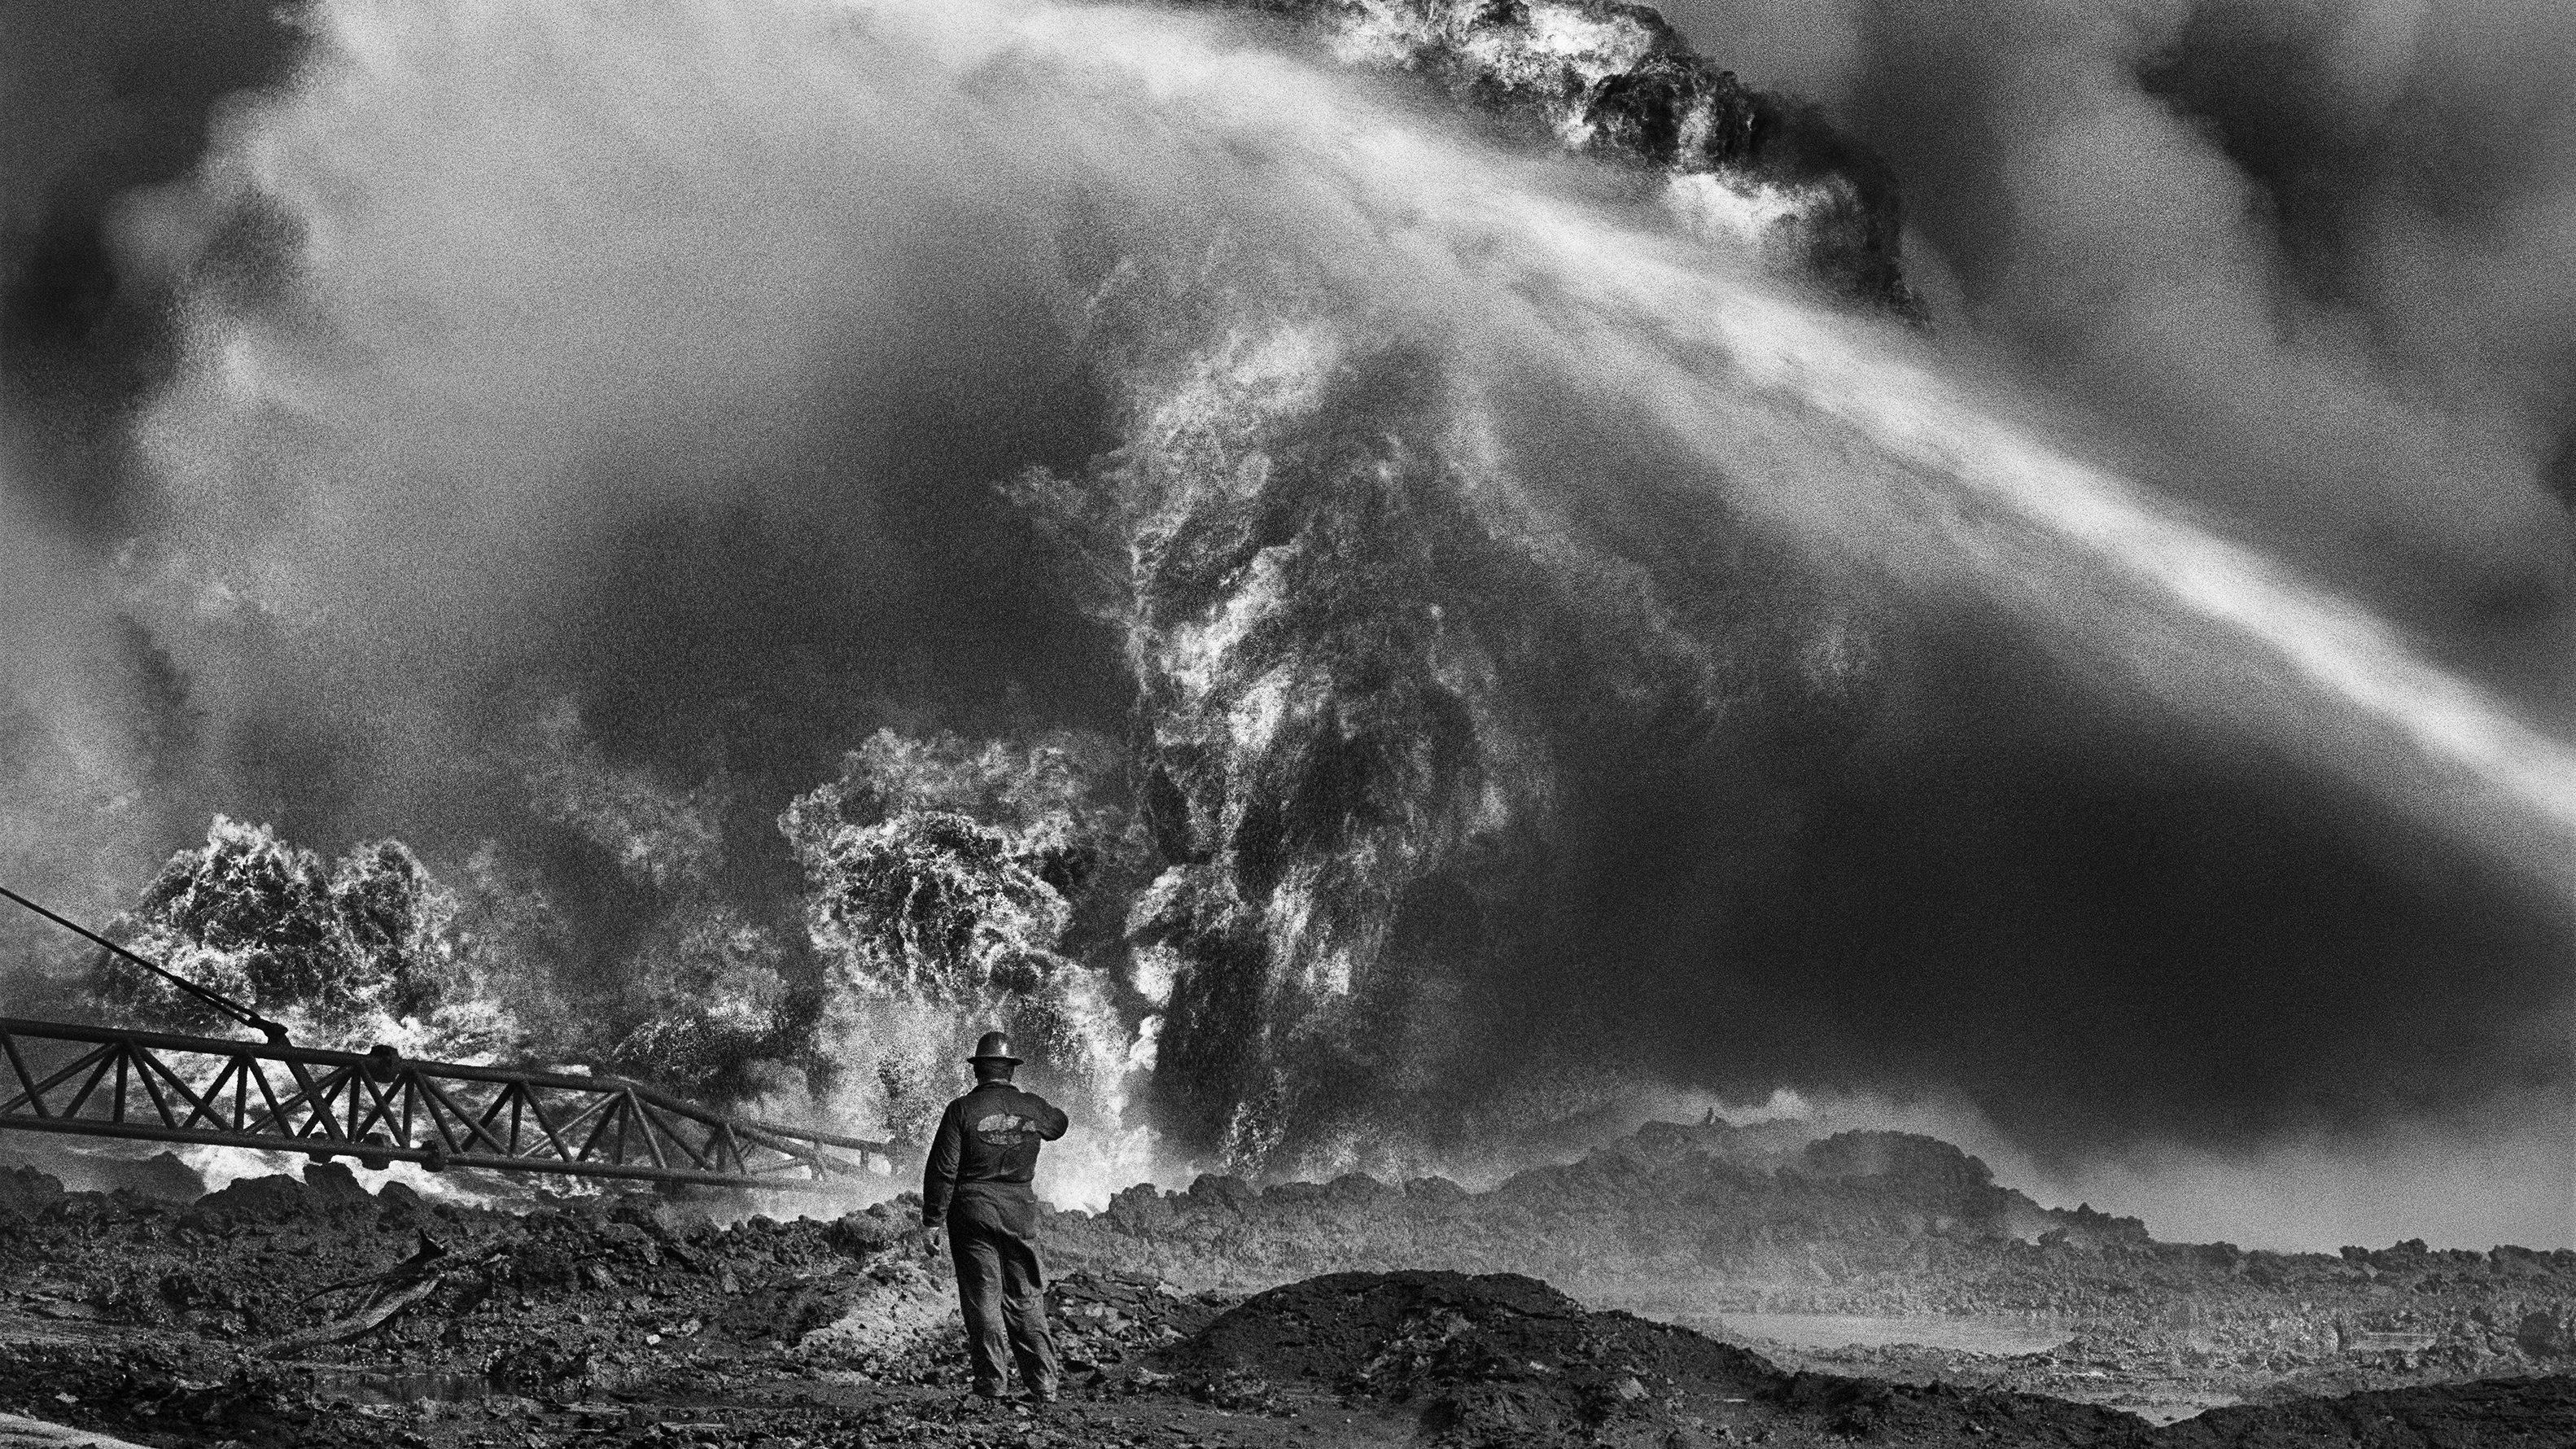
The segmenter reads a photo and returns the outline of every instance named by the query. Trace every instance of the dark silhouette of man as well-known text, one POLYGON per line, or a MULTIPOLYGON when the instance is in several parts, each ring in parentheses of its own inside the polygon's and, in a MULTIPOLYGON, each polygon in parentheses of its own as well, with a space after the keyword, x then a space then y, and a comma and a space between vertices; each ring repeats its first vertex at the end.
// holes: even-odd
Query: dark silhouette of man
POLYGON ((1066 1113, 1011 1083, 1018 1060, 1003 1032, 988 1032, 970 1059, 979 1084, 944 1111, 925 1167, 921 1219, 928 1228, 946 1227, 950 1242, 973 1369, 975 1394, 994 1399, 1002 1396, 1006 1372, 1005 1341, 1031 1399, 1046 1403, 1056 1399, 1058 1372, 1043 1303, 1043 1272, 1035 1240, 1037 1201, 1031 1185, 1042 1142, 1060 1139, 1069 1128, 1066 1113))

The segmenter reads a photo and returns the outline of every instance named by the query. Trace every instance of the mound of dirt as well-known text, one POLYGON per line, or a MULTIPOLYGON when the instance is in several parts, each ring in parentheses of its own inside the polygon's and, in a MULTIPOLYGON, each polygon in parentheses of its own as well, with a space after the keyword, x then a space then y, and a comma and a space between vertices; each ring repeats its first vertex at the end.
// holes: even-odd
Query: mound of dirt
POLYGON ((2145 1444, 2143 1423, 2117 1412, 2024 1395, 1982 1394, 1784 1372, 1747 1350, 1621 1312, 1594 1313, 1542 1281, 1518 1275, 1409 1271, 1386 1274, 1335 1274, 1269 1290, 1223 1314, 1169 1355, 1176 1369, 1244 1391, 1261 1375, 1302 1387, 1330 1387, 1350 1400, 1412 1407, 1429 1439, 1451 1445, 1693 1444, 1753 1440, 1783 1445, 1823 1444, 1864 1436, 1889 1444, 2040 1443, 2145 1444))
POLYGON ((63 1195, 63 1186, 58 1179, 29 1166, 0 1167, 0 1218, 33 1218, 39 1216, 63 1195))
POLYGON ((2158 1436, 2158 1444, 2173 1449, 2302 1449, 2311 1445, 2365 1445, 2385 1449, 2561 1449, 2576 1443, 2576 1375, 2431 1385, 2329 1398, 2296 1399, 2274 1404, 2223 1408, 2169 1426, 2158 1436))
POLYGON ((2262 1401, 2277 1391, 2336 1394, 2551 1372, 2576 1367, 2576 1250, 2439 1250, 2417 1241, 2325 1255, 2154 1241, 2141 1222, 2083 1208, 2050 1209, 1995 1183, 1987 1165, 1943 1142, 1895 1133, 1845 1133, 1812 1141, 1791 1123, 1743 1129, 1714 1121, 1691 1125, 1654 1123, 1569 1165, 1532 1168, 1480 1193, 1432 1177, 1391 1185, 1353 1174, 1328 1183, 1253 1184, 1206 1176, 1181 1193, 1140 1186, 1116 1195, 1101 1213, 1050 1213, 1042 1228, 1050 1262, 1069 1270, 1147 1274, 1188 1288, 1247 1293, 1322 1274, 1426 1269, 1539 1276, 1594 1306, 1616 1307, 1743 1341, 1749 1315, 1804 1314, 1960 1318, 2064 1334, 2053 1354, 1981 1352, 1940 1361, 1923 1349, 1778 1347, 1803 1368, 1918 1382, 1933 1375, 1960 1387, 2000 1387, 2133 1409, 2160 1418, 2216 1404, 2262 1401))
POLYGON ((2225 1409, 2160 1429, 2108 1408, 2034 1395, 1787 1372, 1753 1352, 1620 1312, 1591 1312, 1548 1284, 1520 1275, 1411 1271, 1329 1275, 1269 1290, 1224 1313, 1165 1357, 1171 1367, 1244 1403, 1260 1402, 1260 1379, 1416 1413, 1425 1438, 1441 1445, 1688 1445, 1748 1442, 1797 1447, 1859 1440, 1893 1446, 2029 1445, 2132 1449, 2310 1449, 2360 1444, 2382 1449, 2563 1449, 2576 1442, 2576 1377, 2502 1379, 2225 1409))
POLYGON ((203 1177, 168 1150, 141 1157, 128 1152, 73 1144, 70 1139, 53 1139, 15 1132, 0 1141, 0 1174, 32 1171, 53 1178, 66 1190, 103 1192, 128 1191, 167 1203, 186 1203, 203 1196, 208 1188, 203 1177))

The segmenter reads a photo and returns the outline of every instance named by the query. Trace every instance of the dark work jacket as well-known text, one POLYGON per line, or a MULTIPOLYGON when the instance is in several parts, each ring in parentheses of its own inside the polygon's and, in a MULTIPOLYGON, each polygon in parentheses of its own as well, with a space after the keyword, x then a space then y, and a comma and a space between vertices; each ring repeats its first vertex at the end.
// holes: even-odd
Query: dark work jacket
POLYGON ((948 1105, 938 1128, 924 1171, 922 1217, 926 1225, 941 1225, 953 1212, 985 1220, 1024 1238, 1034 1231, 1036 1200, 1031 1184, 1042 1141, 1061 1139, 1070 1125, 1066 1114, 1036 1095, 1006 1083, 984 1083, 948 1105))

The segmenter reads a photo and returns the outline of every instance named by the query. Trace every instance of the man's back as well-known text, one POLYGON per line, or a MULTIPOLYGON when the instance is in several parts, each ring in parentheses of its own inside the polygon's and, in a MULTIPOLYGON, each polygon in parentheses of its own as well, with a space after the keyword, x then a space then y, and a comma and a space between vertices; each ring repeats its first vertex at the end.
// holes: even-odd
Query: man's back
POLYGON ((952 1102, 944 1112, 925 1169, 922 1216, 926 1223, 942 1223, 955 1197, 992 1194, 1013 1197, 1031 1196, 1026 1185, 1032 1181, 1042 1142, 1060 1139, 1069 1128, 1066 1114, 1036 1095, 1007 1082, 987 1081, 952 1102))
POLYGON ((987 1031, 970 1058, 980 1084, 945 1109, 924 1168, 922 1221, 948 1230, 977 1394, 1000 1396, 1008 1366, 1015 1360, 1032 1397, 1045 1402, 1056 1397, 1057 1368, 1044 1310, 1044 1272, 1036 1240, 1038 1203, 1031 1184, 1042 1142, 1061 1138, 1069 1128, 1067 1114, 1009 1081, 1020 1060, 1012 1055, 1007 1034, 987 1031))

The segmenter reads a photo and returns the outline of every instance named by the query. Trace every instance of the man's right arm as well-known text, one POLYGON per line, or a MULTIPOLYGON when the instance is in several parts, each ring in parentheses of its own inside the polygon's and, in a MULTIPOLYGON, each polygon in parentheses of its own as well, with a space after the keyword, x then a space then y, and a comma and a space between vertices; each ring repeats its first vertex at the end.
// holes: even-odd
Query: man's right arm
POLYGON ((1069 1116, 1036 1094, 1023 1092, 1027 1103, 1036 1109, 1033 1120, 1042 1141, 1054 1141, 1063 1137, 1069 1128, 1069 1116))
POLYGON ((925 1165, 922 1193, 922 1223, 935 1228, 943 1223, 952 1198, 962 1155, 962 1133, 954 1105, 943 1114, 925 1165))

